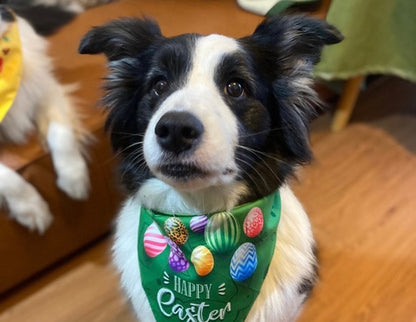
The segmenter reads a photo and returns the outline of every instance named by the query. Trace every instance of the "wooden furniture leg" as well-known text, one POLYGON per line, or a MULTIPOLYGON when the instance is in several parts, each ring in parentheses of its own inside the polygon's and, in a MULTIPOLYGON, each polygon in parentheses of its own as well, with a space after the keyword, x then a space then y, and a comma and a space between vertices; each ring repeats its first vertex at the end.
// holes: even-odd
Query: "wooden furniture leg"
POLYGON ((348 122, 358 97, 362 83, 365 77, 366 76, 361 75, 350 79, 346 82, 344 89, 337 106, 335 112, 331 127, 332 131, 338 131, 344 128, 348 122))

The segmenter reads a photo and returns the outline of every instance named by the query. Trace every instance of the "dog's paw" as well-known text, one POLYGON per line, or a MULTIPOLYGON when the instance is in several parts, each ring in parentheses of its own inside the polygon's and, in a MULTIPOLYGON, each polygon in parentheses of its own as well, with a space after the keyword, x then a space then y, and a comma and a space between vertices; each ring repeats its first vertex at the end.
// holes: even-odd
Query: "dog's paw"
POLYGON ((68 167, 65 171, 61 171, 61 172, 58 176, 57 184, 59 188, 63 191, 70 197, 77 200, 83 200, 87 199, 89 194, 90 184, 89 176, 86 164, 82 162, 82 164, 75 166, 68 167))
POLYGON ((27 228, 32 231, 37 231, 41 234, 43 234, 52 222, 53 218, 50 212, 49 207, 36 191, 29 191, 26 193, 22 194, 21 198, 11 199, 8 200, 8 206, 12 217, 19 223, 27 228))

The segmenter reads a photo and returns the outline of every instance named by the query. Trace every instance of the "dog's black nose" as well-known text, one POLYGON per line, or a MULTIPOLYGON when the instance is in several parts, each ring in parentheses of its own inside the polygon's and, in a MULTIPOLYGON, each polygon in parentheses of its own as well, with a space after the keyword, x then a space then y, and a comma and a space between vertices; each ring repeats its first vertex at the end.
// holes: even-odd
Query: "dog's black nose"
POLYGON ((183 152, 189 150, 197 145, 199 142, 204 130, 203 125, 195 116, 188 112, 167 112, 158 122, 155 128, 155 132, 159 145, 165 150, 177 153, 183 152))

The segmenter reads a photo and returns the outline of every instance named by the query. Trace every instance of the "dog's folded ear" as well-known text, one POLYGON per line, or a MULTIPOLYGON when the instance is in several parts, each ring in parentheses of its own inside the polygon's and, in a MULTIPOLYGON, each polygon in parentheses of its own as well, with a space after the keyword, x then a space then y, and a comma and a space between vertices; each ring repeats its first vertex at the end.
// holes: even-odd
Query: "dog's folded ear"
POLYGON ((110 61, 118 60, 127 57, 134 57, 144 50, 154 42, 163 37, 161 33, 159 25, 154 21, 150 19, 127 18, 123 18, 108 23, 102 26, 92 28, 82 39, 78 50, 80 54, 95 54, 104 53, 110 61))
POLYGON ((340 42, 343 38, 340 32, 334 27, 323 21, 301 15, 285 15, 267 18, 259 25, 251 36, 241 39, 251 55, 255 57, 255 61, 259 62, 258 67, 271 85, 272 92, 280 118, 282 135, 279 139, 281 144, 285 143, 286 154, 301 164, 307 162, 311 159, 311 152, 309 147, 308 130, 310 120, 316 115, 319 99, 312 86, 312 69, 319 60, 324 46, 340 42))
POLYGON ((342 34, 333 26, 324 21, 312 18, 302 15, 286 15, 266 18, 256 29, 251 37, 251 41, 259 45, 267 46, 269 50, 274 50, 281 58, 294 61, 301 59, 313 65, 319 61, 320 56, 323 46, 333 44, 340 42, 343 38, 342 34))

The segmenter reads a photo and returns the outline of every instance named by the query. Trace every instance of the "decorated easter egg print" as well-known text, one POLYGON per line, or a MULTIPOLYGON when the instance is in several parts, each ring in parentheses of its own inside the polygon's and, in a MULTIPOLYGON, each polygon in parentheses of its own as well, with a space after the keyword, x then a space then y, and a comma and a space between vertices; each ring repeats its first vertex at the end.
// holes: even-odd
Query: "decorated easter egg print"
POLYGON ((214 266, 214 259, 212 254, 208 248, 204 246, 200 245, 202 246, 198 246, 192 251, 191 258, 191 262, 193 263, 196 273, 200 276, 204 276, 209 274, 212 270, 214 266))
POLYGON ((177 272, 182 272, 186 271, 189 267, 189 263, 184 254, 178 246, 177 244, 176 244, 170 240, 168 240, 168 242, 171 248, 168 261, 169 265, 171 269, 177 272))
POLYGON ((157 225, 153 222, 146 230, 144 234, 144 249, 146 253, 149 257, 155 257, 164 251, 167 245, 167 243, 166 239, 161 233, 157 225))
POLYGON ((219 253, 223 253, 232 250, 237 244, 239 240, 240 236, 240 230, 236 220, 232 214, 227 212, 220 212, 222 213, 217 213, 211 216, 205 229, 204 235, 205 241, 208 247, 213 251, 219 253))
POLYGON ((230 270, 230 274, 233 279, 238 282, 242 282, 251 277, 256 269, 257 265, 257 257, 255 245, 251 243, 248 242, 244 243, 236 250, 231 259, 230 270))
POLYGON ((263 225, 263 217, 262 210, 258 207, 253 207, 249 212, 245 218, 243 224, 243 228, 244 232, 248 237, 253 238, 257 236, 262 231, 263 225))
POLYGON ((204 233, 205 228, 208 222, 208 217, 204 215, 199 215, 201 216, 194 216, 190 221, 190 228, 193 232, 200 233, 204 233))
POLYGON ((178 245, 184 245, 188 238, 188 231, 183 223, 179 218, 175 217, 170 217, 165 221, 164 226, 165 231, 168 237, 178 245))

